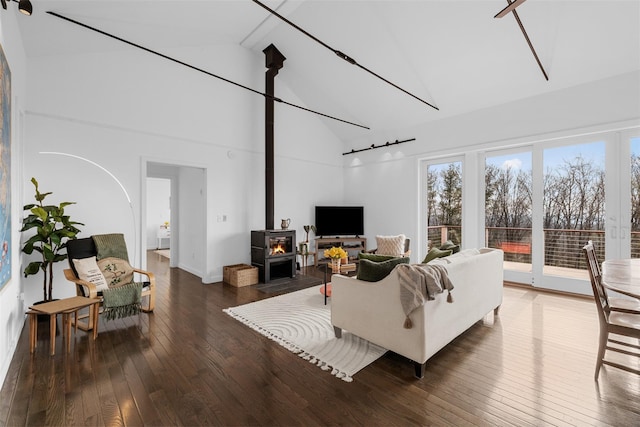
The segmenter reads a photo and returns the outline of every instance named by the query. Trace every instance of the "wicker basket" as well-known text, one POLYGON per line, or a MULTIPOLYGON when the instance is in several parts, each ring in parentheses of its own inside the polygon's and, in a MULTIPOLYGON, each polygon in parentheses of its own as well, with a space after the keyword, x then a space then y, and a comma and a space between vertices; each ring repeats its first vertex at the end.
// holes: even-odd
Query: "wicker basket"
POLYGON ((232 286, 239 287, 257 284, 258 282, 258 268, 245 264, 236 264, 223 267, 223 281, 232 285, 232 286))

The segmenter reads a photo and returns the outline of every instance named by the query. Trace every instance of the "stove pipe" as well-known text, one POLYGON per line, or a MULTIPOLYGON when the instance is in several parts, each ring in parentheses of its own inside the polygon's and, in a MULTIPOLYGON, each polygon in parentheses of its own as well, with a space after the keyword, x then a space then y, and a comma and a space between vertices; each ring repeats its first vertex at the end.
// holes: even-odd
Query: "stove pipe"
POLYGON ((283 66, 285 58, 272 43, 262 51, 265 55, 265 65, 267 69, 265 77, 265 178, 265 206, 266 230, 271 230, 275 229, 274 220, 274 108, 275 98, 274 94, 275 78, 279 71, 283 66))

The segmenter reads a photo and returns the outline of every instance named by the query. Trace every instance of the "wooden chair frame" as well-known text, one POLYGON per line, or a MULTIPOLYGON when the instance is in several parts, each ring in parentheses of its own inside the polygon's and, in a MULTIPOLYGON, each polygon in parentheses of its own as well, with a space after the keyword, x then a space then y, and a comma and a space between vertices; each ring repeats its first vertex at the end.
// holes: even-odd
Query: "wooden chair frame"
MULTIPOLYGON (((66 279, 76 284, 76 295, 92 298, 101 298, 98 292, 95 284, 82 280, 76 276, 75 272, 70 268, 64 270, 64 274, 66 279)), ((141 310, 144 312, 153 312, 155 305, 155 294, 156 282, 155 275, 151 272, 135 268, 133 272, 146 276, 149 285, 143 286, 142 297, 147 297, 147 304, 143 304, 141 310)), ((85 331, 93 330, 93 312, 94 306, 90 306, 89 313, 84 313, 77 315, 74 325, 85 331), (79 320, 88 318, 88 322, 83 322, 79 320)))
MULTIPOLYGON (((67 251, 69 268, 64 269, 64 274, 67 280, 74 283, 76 287, 76 295, 93 298, 101 298, 96 286, 92 283, 83 280, 78 277, 73 266, 73 259, 80 259, 96 255, 97 250, 93 241, 93 237, 69 241, 67 244, 67 251)), ((132 267, 134 272, 146 278, 141 295, 143 299, 147 299, 147 303, 142 305, 141 309, 145 312, 152 312, 155 307, 155 302, 156 280, 153 273, 138 268, 132 267)), ((93 315, 94 306, 91 307, 88 314, 84 313, 79 315, 74 323, 80 328, 85 331, 93 329, 93 319, 98 317, 93 315), (78 320, 88 318, 88 322, 81 322, 78 320)), ((99 310, 101 308, 94 308, 99 310)))
MULTIPOLYGON (((610 311, 640 315, 640 300, 634 299, 630 297, 626 298, 620 298, 610 297, 605 286, 601 284, 602 297, 605 299, 610 311)), ((593 259, 593 264, 594 274, 598 277, 600 282, 602 282, 602 276, 601 265, 598 260, 593 243, 590 239, 585 247, 586 248, 590 247, 594 249, 592 253, 593 259)))
POLYGON ((601 270, 596 257, 593 244, 590 240, 583 248, 585 255, 597 310, 600 327, 599 347, 594 378, 597 382, 600 370, 603 364, 611 366, 640 375, 640 370, 611 361, 605 359, 605 354, 607 350, 631 356, 640 357, 640 352, 633 350, 640 350, 640 346, 615 339, 608 338, 610 334, 633 338, 640 340, 640 315, 616 311, 611 311, 606 290, 602 282, 601 270), (608 344, 615 344, 615 347, 608 344))

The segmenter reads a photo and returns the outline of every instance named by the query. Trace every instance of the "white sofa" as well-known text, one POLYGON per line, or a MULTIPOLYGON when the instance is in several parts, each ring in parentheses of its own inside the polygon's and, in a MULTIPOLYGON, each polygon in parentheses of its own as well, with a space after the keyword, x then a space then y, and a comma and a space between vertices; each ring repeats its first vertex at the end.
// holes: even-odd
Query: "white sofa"
POLYGON ((417 377, 422 379, 427 360, 463 332, 493 310, 496 315, 502 302, 503 288, 503 252, 497 249, 483 248, 465 250, 447 257, 431 261, 445 266, 454 288, 451 293, 454 302, 448 304, 446 291, 437 295, 435 300, 427 301, 410 315, 413 328, 405 330, 404 325, 406 317, 401 306, 398 276, 395 268, 389 275, 377 282, 369 282, 337 274, 332 276, 331 319, 337 338, 342 337, 342 329, 408 358, 414 362, 417 377))

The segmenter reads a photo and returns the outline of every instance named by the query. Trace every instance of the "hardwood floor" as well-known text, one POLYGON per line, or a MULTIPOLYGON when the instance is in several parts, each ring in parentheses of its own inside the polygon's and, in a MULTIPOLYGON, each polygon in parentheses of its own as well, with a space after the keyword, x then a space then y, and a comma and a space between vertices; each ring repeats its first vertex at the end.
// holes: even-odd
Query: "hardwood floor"
POLYGON ((57 337, 56 356, 48 356, 47 333, 39 339, 35 355, 29 354, 28 325, 24 328, 0 395, 0 426, 145 425, 374 425, 395 426, 418 425, 640 425, 640 377, 605 365, 597 384, 593 379, 599 330, 592 300, 551 294, 523 288, 505 287, 504 300, 499 316, 489 315, 429 360, 423 380, 414 379, 412 365, 405 358, 389 353, 355 375, 353 383, 342 382, 223 313, 221 309, 272 296, 248 287, 238 289, 222 284, 202 285, 197 277, 178 269, 169 269, 167 259, 150 253, 148 267, 158 275, 156 312, 110 322, 100 321, 100 332, 96 341, 80 330, 72 340, 71 354, 62 352, 62 336, 57 337))

